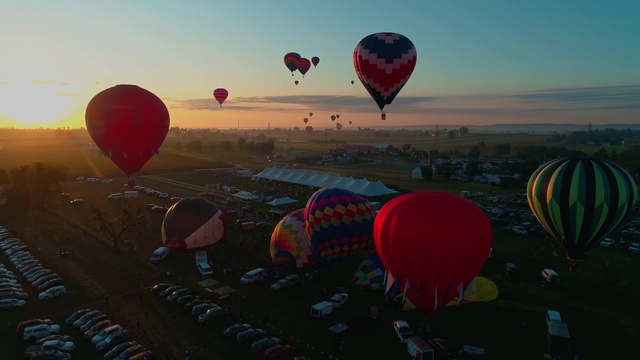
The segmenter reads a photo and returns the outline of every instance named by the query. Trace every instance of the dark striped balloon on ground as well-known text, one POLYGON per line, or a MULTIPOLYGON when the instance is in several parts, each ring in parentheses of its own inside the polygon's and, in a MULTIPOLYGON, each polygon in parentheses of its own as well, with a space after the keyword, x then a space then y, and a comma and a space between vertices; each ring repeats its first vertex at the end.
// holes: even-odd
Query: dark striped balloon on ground
POLYGON ((226 222, 224 213, 218 207, 215 203, 200 197, 184 198, 173 205, 167 210, 162 224, 161 231, 162 241, 164 245, 174 250, 178 250, 196 248, 212 245, 222 239, 226 233, 226 222))
POLYGON ((629 173, 617 164, 606 160, 584 157, 574 157, 554 160, 543 165, 532 174, 527 185, 527 196, 530 208, 541 224, 563 247, 569 260, 574 261, 582 261, 589 250, 619 226, 630 213, 638 198, 637 186, 629 173))

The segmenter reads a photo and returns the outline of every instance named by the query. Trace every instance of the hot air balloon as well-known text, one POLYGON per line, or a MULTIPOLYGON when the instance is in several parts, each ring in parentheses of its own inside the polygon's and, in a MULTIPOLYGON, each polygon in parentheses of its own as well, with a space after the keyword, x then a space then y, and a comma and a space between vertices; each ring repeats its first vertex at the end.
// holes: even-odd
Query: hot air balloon
POLYGON ((335 115, 331 115, 331 120, 334 121, 336 120, 336 116, 335 115))
POLYGON ((309 116, 313 116, 313 113, 311 112, 310 111, 309 116))
POLYGON ((406 83, 414 70, 417 59, 416 49, 411 41, 401 34, 386 32, 368 35, 357 44, 353 53, 354 68, 358 77, 366 89, 382 111, 386 105, 391 103, 406 83))
POLYGON ((298 67, 298 70, 303 76, 307 73, 311 66, 311 62, 306 58, 302 58, 298 67))
POLYGON ((225 101, 228 96, 228 92, 226 89, 222 88, 217 88, 219 89, 215 89, 213 93, 214 98, 218 101, 221 107, 222 107, 222 103, 225 101))
POLYGON ((342 128, 342 127, 341 123, 336 123, 336 127, 339 132, 342 128))
POLYGON ((361 262, 352 277, 351 282, 363 289, 369 289, 374 290, 383 288, 384 280, 384 275, 386 270, 375 250, 374 252, 361 262))
POLYGON ((293 77, 293 72, 297 70, 301 60, 301 56, 298 53, 292 52, 289 53, 287 53, 284 57, 284 62, 287 68, 291 71, 293 77))
POLYGON ((312 251, 317 261, 326 263, 344 259, 362 250, 373 240, 372 236, 374 216, 374 210, 369 202, 361 196, 345 189, 331 188, 324 188, 314 193, 307 202, 305 209, 305 223, 312 251))
POLYGON ((374 226, 374 236, 377 253, 388 272, 388 286, 394 283, 406 296, 415 307, 431 314, 445 305, 456 296, 462 296, 464 289, 481 270, 489 254, 492 242, 492 228, 489 220, 480 208, 465 198, 445 192, 415 191, 397 197, 389 201, 381 208, 376 216, 374 226))
POLYGON ((314 66, 314 67, 318 67, 317 66, 320 60, 319 57, 315 56, 313 57, 312 57, 311 61, 314 66))
POLYGON ((306 125, 307 124, 309 120, 307 119, 309 118, 304 118, 303 121, 306 125))
POLYGON ((296 80, 294 81, 295 85, 298 85, 300 83, 298 82, 300 81, 296 80))
POLYGON ((221 240, 226 235, 226 222, 224 213, 218 207, 215 203, 200 197, 192 197, 188 198, 184 198, 173 205, 166 212, 161 229, 162 240, 163 244, 173 250, 178 250, 196 248, 211 245, 221 240))
POLYGON ((140 170, 153 155, 158 153, 159 148, 167 135, 170 123, 169 113, 164 103, 154 94, 140 87, 133 85, 118 85, 102 91, 93 97, 86 107, 85 120, 88 132, 96 145, 129 177, 136 171, 140 170))
POLYGON ((299 268, 308 263, 311 252, 308 235, 305 228, 304 208, 293 211, 286 215, 275 227, 270 240, 270 251, 272 262, 276 265, 288 265, 295 268, 299 268))
POLYGON ((336 114, 336 118, 339 119, 340 117, 340 115, 338 114, 336 114))
POLYGON ((349 121, 349 125, 353 124, 352 123, 352 121, 349 121))
POLYGON ((621 224, 627 216, 631 214, 633 206, 638 199, 638 190, 632 176, 620 166, 610 161, 586 157, 572 157, 553 160, 542 165, 531 175, 527 187, 527 195, 529 206, 540 223, 555 240, 564 248, 567 257, 572 263, 583 260, 587 252, 621 224))
POLYGON ((351 84, 353 85, 355 83, 352 79, 351 84))

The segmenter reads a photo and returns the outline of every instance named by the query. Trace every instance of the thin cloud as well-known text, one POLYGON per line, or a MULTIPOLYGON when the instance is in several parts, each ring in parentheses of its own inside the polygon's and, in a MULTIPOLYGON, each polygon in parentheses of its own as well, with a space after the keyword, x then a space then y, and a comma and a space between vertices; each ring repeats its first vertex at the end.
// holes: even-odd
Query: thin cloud
POLYGON ((78 94, 68 93, 61 92, 57 94, 58 96, 69 97, 75 97, 79 96, 77 95, 78 94))
POLYGON ((43 85, 53 83, 53 81, 49 80, 33 80, 33 82, 32 83, 36 85, 43 85))
POLYGON ((0 85, 10 87, 14 86, 13 85, 13 84, 8 82, 0 82, 0 85))

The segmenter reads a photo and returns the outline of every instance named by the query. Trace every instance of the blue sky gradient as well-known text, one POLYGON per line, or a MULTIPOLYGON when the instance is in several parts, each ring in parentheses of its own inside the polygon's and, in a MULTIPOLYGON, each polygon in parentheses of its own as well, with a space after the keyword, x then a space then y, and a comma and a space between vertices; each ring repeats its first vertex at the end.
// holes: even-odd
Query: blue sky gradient
POLYGON ((370 0, 328 1, 287 0, 199 1, 163 2, 146 0, 97 2, 83 1, 0 1, 3 20, 0 25, 0 126, 31 127, 84 126, 84 111, 90 98, 100 91, 120 83, 135 84, 150 90, 164 100, 170 111, 173 126, 235 128, 239 120, 242 128, 304 126, 302 119, 315 112, 308 125, 331 128, 330 115, 340 113, 344 123, 353 120, 353 127, 451 124, 472 125, 527 122, 550 123, 640 123, 639 89, 640 85, 640 1, 547 0, 387 1, 370 0), (407 36, 415 45, 419 57, 413 75, 393 103, 386 108, 388 121, 381 122, 377 107, 355 75, 352 58, 353 48, 364 36, 386 30, 407 36), (298 72, 293 78, 283 62, 284 53, 295 51, 305 57, 320 56, 320 63, 302 78, 298 72), (210 93, 219 86, 229 90, 229 97, 221 109, 210 93))

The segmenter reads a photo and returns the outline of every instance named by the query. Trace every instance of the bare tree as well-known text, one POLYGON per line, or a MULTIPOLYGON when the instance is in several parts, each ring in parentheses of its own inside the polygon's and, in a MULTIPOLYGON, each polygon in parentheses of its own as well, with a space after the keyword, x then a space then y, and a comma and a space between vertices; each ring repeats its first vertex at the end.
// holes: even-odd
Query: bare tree
POLYGON ((108 236, 112 241, 115 248, 119 248, 119 242, 125 235, 129 234, 138 233, 144 230, 147 216, 147 213, 138 207, 133 206, 133 204, 128 202, 123 209, 121 213, 116 216, 112 216, 106 211, 94 206, 91 210, 93 214, 93 221, 97 222, 99 232, 108 236))

